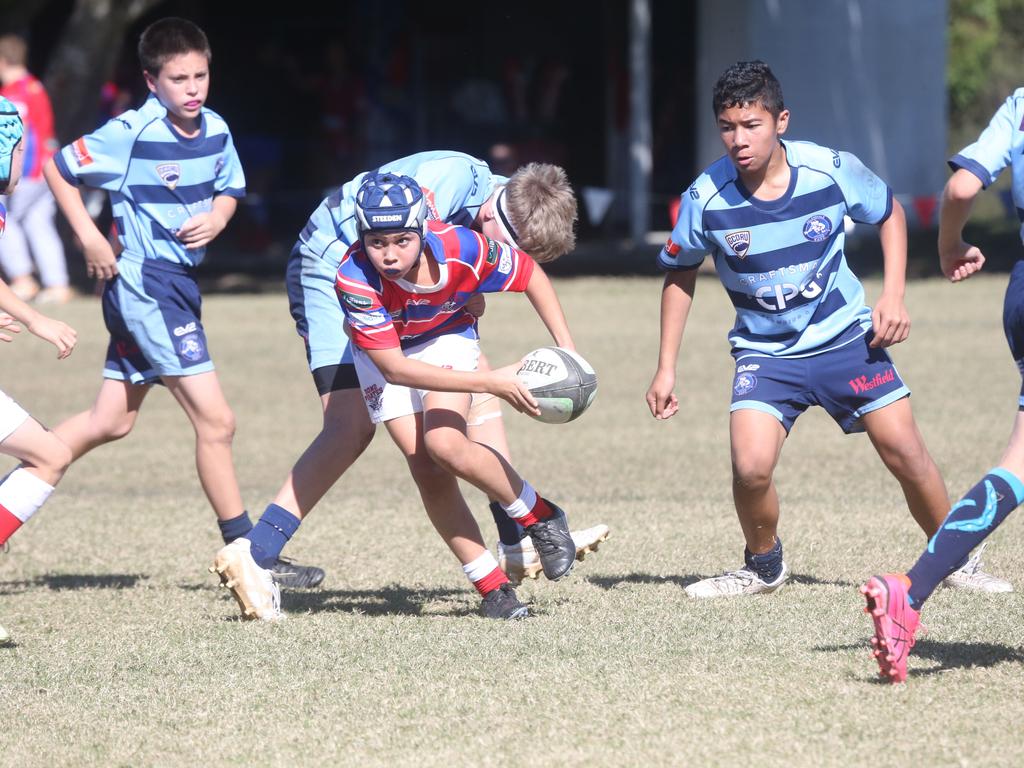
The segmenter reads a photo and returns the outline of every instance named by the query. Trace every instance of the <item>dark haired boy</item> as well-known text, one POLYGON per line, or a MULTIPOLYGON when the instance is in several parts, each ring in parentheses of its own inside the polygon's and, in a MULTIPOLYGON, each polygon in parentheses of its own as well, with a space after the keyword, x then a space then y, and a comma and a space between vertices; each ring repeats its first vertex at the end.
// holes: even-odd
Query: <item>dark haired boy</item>
POLYGON ((196 434, 196 463, 201 485, 216 513, 225 541, 236 539, 252 528, 242 502, 231 457, 235 419, 222 391, 208 349, 200 313, 200 296, 194 273, 210 243, 229 223, 246 182, 226 122, 204 106, 209 88, 211 50, 205 34, 198 26, 182 18, 164 18, 147 27, 139 40, 138 53, 150 96, 138 110, 128 111, 62 149, 45 167, 46 180, 83 247, 88 274, 107 281, 102 298, 104 319, 110 338, 101 387, 92 407, 64 421, 54 431, 71 448, 74 460, 102 444, 125 437, 134 425, 143 401, 155 382, 163 383, 188 416, 196 434), (76 187, 84 184, 109 191, 122 252, 117 256, 89 216, 76 187))
MULTIPOLYGON (((938 529, 948 509, 947 490, 915 424, 906 387, 885 348, 907 339, 910 323, 904 300, 906 253, 905 215, 888 186, 851 154, 806 142, 782 141, 789 119, 779 83, 765 62, 737 62, 722 75, 714 88, 713 107, 726 155, 710 166, 682 196, 679 220, 658 260, 667 273, 662 294, 659 363, 646 397, 653 416, 667 420, 679 410, 674 388, 678 351, 696 285, 697 268, 709 253, 736 310, 736 323, 728 335, 736 365, 730 412, 730 430, 734 501, 746 544, 742 568, 687 586, 687 595, 697 599, 772 592, 784 584, 789 574, 778 535, 779 500, 772 476, 785 440, 797 417, 811 405, 821 405, 846 433, 866 431, 885 465, 899 481, 912 516, 929 537, 938 529), (884 258, 883 290, 873 309, 865 305, 864 290, 844 257, 844 217, 878 226, 884 258)), ((982 572, 977 559, 966 562, 947 584, 986 591, 1007 591, 1013 587, 982 572)))

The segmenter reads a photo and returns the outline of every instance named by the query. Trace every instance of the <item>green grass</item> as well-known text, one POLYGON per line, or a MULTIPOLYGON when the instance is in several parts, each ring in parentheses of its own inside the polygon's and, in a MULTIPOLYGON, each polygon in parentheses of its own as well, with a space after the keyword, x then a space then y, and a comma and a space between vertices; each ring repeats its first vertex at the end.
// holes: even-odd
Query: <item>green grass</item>
MULTIPOLYGON (((535 617, 509 626, 476 617, 477 600, 420 507, 402 459, 383 433, 303 526, 287 553, 329 570, 324 589, 284 595, 288 620, 274 627, 239 622, 234 603, 206 570, 219 543, 215 524, 194 474, 191 428, 166 391, 152 391, 133 435, 76 463, 48 505, 13 539, 10 555, 0 557, 0 619, 17 644, 0 650, 0 766, 359 765, 1019 765, 1024 757, 1018 726, 1024 717, 1024 598, 937 593, 924 614, 931 629, 915 649, 908 686, 878 684, 868 652, 869 623, 856 588, 872 572, 908 567, 924 544, 892 480, 863 436, 847 437, 819 410, 802 416, 786 446, 777 476, 783 506, 782 529, 794 583, 772 597, 698 603, 685 599, 683 585, 741 563, 742 541, 731 502, 727 417, 732 368, 725 338, 732 312, 715 279, 701 279, 680 365, 681 414, 664 424, 650 418, 643 399, 656 359, 660 280, 583 278, 557 281, 579 348, 599 371, 601 389, 591 413, 570 425, 550 426, 506 413, 516 464, 537 487, 567 509, 576 526, 605 522, 613 537, 564 584, 532 583, 519 590, 535 617)), ((956 288, 937 280, 912 283, 907 300, 915 324, 909 342, 893 350, 924 434, 953 494, 960 494, 996 461, 1009 433, 1020 383, 999 327, 1004 277, 980 277, 956 288)), ((238 423, 236 462, 244 497, 257 515, 319 426, 319 405, 281 295, 211 296, 204 305, 211 346, 238 423)), ((59 364, 38 340, 23 338, 1 349, 0 386, 48 424, 92 403, 106 342, 97 302, 81 298, 57 313, 80 329, 82 341, 72 358, 59 364)), ((548 341, 523 297, 494 297, 483 320, 484 348, 497 364, 548 341)), ((987 565, 1024 589, 1023 515, 1016 515, 994 537, 987 565)), ((466 491, 489 541, 494 531, 481 495, 466 491)))

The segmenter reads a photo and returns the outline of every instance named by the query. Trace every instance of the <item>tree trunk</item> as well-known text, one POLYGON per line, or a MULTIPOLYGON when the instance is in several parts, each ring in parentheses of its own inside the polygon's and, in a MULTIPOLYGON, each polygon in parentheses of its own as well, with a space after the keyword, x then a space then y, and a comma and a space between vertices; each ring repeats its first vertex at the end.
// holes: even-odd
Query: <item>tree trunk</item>
POLYGON ((76 0, 72 13, 64 27, 44 77, 44 82, 54 107, 56 133, 60 143, 64 144, 96 128, 99 99, 103 84, 111 77, 122 49, 124 36, 130 25, 163 0, 76 0))

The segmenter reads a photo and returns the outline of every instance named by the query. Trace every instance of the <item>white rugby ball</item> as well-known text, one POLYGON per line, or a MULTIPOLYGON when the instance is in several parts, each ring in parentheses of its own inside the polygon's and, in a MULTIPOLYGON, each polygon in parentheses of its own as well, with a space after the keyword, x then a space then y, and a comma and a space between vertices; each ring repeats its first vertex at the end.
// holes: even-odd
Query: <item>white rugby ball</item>
POLYGON ((558 347, 542 347, 531 352, 523 358, 516 375, 527 386, 538 403, 541 413, 533 418, 546 423, 565 423, 575 419, 585 412, 594 399, 597 389, 597 378, 594 369, 577 353, 558 347))

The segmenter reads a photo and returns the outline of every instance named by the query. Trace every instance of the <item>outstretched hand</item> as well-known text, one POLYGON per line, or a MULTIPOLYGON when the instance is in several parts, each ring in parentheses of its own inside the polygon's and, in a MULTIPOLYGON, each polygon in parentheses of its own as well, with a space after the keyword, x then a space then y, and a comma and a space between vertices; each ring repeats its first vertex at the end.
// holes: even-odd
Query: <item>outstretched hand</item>
POLYGON ((28 330, 36 336, 53 344, 58 350, 58 359, 63 359, 69 356, 77 342, 77 333, 72 327, 61 321, 40 314, 39 317, 28 326, 28 330))
POLYGON ((13 316, 7 313, 0 312, 0 341, 11 342, 15 339, 10 334, 15 334, 20 333, 21 327, 13 316))

